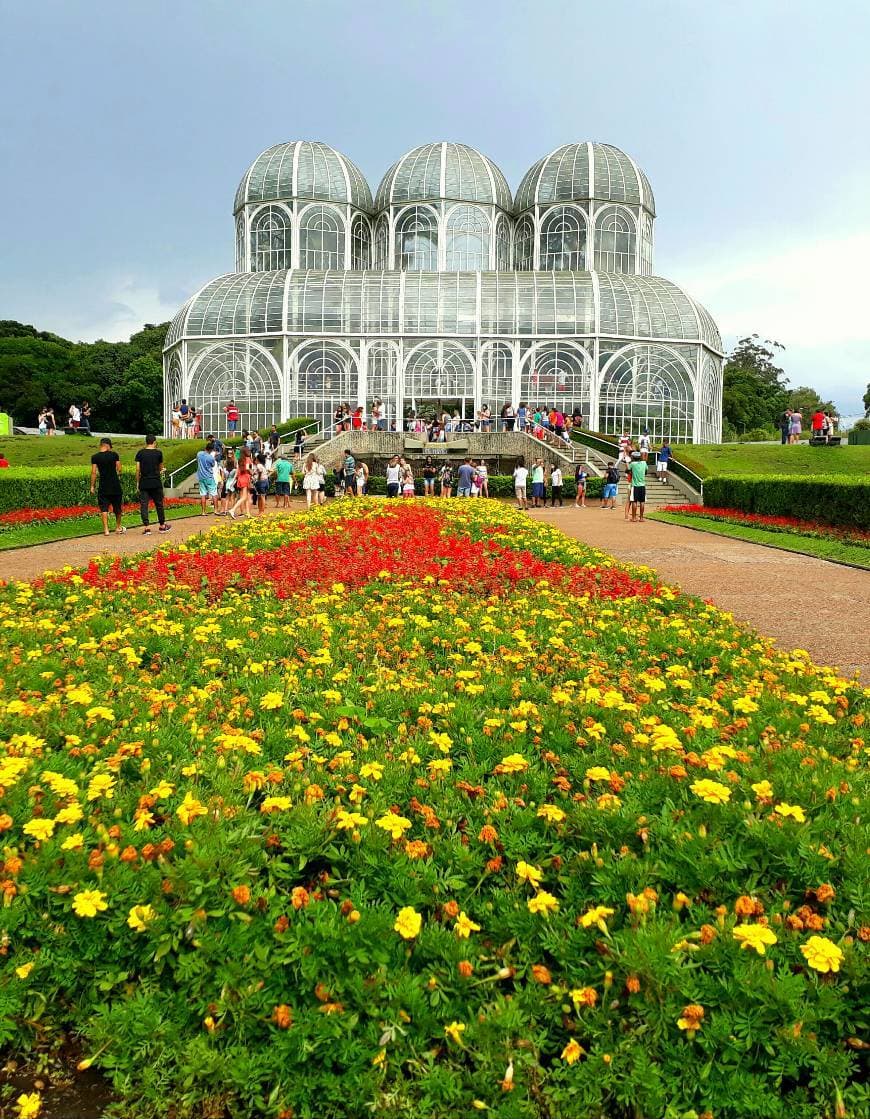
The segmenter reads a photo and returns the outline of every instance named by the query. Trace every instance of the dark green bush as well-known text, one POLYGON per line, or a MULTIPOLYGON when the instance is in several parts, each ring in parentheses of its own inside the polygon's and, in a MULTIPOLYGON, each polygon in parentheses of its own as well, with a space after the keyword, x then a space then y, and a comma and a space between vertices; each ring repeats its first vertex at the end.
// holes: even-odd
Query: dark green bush
POLYGON ((764 475, 730 476, 724 475, 705 480, 704 501, 706 505, 769 515, 792 516, 829 524, 870 528, 870 479, 857 477, 852 479, 811 476, 764 475))
MULTIPOLYGON (((95 497, 89 493, 90 464, 78 466, 43 468, 18 468, 0 471, 0 512, 7 512, 27 508, 52 508, 95 503, 95 497)), ((134 500, 136 495, 134 469, 127 465, 121 475, 122 490, 125 502, 134 500)))

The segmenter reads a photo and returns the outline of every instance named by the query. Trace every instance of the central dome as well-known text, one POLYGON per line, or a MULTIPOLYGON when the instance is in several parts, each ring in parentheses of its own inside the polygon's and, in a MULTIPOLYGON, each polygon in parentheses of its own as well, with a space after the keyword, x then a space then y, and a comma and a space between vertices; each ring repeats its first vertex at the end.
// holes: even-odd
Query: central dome
POLYGON ((448 201, 493 204, 508 212, 512 210, 512 196, 504 175, 492 161, 475 149, 467 145, 445 142, 421 145, 403 156, 387 171, 376 193, 375 208, 380 211, 391 205, 419 202, 448 201))

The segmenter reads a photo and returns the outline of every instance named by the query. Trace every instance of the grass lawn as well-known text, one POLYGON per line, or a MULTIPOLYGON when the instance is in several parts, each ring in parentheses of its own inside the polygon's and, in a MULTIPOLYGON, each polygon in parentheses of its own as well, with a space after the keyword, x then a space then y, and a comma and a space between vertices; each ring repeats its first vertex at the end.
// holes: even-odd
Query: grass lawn
MULTIPOLYGON (((91 456, 99 449, 97 437, 73 436, 44 437, 25 435, 0 438, 0 449, 6 456, 12 466, 41 467, 82 465, 89 466, 91 456)), ((195 456, 196 452, 204 446, 204 441, 161 439, 157 440, 169 470, 177 468, 195 456)), ((145 445, 144 436, 139 438, 113 439, 113 447, 120 455, 123 463, 132 464, 137 451, 145 445)))
POLYGON ((715 534, 753 542, 836 562, 852 564, 870 569, 870 549, 856 545, 850 545, 834 539, 819 539, 753 527, 725 524, 701 517, 655 511, 647 515, 648 519, 679 525, 715 534))
MULTIPOLYGON (((101 518, 97 515, 53 524, 36 524, 6 529, 0 528, 0 551, 93 535, 102 533, 101 518)), ((177 520, 199 515, 200 507, 198 501, 196 504, 166 509, 166 521, 177 520)), ((141 527, 139 512, 124 514, 122 522, 129 529, 141 527)), ((156 515, 151 505, 150 519, 156 533, 156 515)), ((114 523, 114 515, 110 513, 110 525, 114 523)))
POLYGON ((860 473, 870 473, 870 446, 811 447, 807 444, 788 446, 769 444, 692 445, 675 447, 675 458, 703 477, 727 474, 772 474, 856 475, 860 473))

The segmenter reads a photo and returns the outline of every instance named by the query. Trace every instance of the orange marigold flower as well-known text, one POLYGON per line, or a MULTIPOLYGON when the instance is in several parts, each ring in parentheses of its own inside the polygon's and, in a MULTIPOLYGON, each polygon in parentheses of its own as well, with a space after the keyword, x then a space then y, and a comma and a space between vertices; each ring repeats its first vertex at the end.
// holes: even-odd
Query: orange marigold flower
POLYGON ((701 926, 700 933, 700 942, 705 945, 709 944, 717 937, 717 931, 715 927, 706 923, 701 926))
POLYGON ((8 814, 0 814, 0 832, 4 832, 10 829, 13 825, 13 818, 8 814))
POLYGON ((467 960, 461 960, 457 966, 457 970, 462 978, 470 978, 474 971, 473 964, 467 960))
POLYGON ((428 857, 431 853, 431 848, 425 841, 414 839, 416 840, 407 840, 405 844, 405 853, 408 858, 413 859, 422 859, 428 857))
POLYGON ((503 863, 503 858, 500 856, 496 856, 487 861, 485 868, 488 873, 497 873, 502 869, 503 863))
POLYGON ((549 985, 552 981, 552 976, 550 970, 544 965, 537 964, 532 966, 531 972, 535 981, 543 985, 549 985))
POLYGON ((826 903, 833 900, 836 895, 836 890, 829 884, 823 883, 815 889, 815 895, 819 903, 826 903))
POLYGON ((478 837, 479 841, 485 843, 495 843, 498 839, 498 831, 494 826, 487 824, 480 829, 478 837))
POLYGON ((633 975, 629 975, 626 981, 626 991, 630 994, 637 994, 640 990, 641 985, 638 977, 633 975))
POLYGON ((310 896, 308 891, 303 887, 296 886, 291 892, 291 903, 294 909, 298 910, 308 906, 310 902, 310 896))
POLYGON ((245 906, 249 904, 251 897, 251 892, 249 886, 243 884, 235 887, 231 891, 231 895, 238 905, 245 906))
POLYGON ((455 918, 459 913, 459 904, 454 900, 450 900, 444 904, 443 911, 446 916, 451 919, 455 918))
POLYGON ((745 895, 741 895, 736 901, 734 907, 736 915, 742 918, 754 916, 761 916, 764 912, 764 907, 762 903, 755 898, 745 895))
POLYGON ((272 1018, 277 1027, 281 1029, 288 1029, 293 1023, 293 1016, 291 1008, 285 1004, 281 1004, 274 1007, 272 1018))
POLYGON ((597 1003, 598 999, 598 993, 594 988, 588 987, 570 990, 570 996, 575 1008, 579 1010, 583 1006, 590 1008, 594 1007, 597 1003))

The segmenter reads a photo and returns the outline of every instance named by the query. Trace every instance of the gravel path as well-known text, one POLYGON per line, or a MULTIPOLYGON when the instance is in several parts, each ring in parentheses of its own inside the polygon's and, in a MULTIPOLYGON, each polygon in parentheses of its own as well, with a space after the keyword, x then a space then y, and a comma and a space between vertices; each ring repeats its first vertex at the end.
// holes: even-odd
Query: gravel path
MULTIPOLYGON (((580 510, 570 507, 534 511, 529 515, 555 525, 567 533, 628 562, 647 565, 686 591, 707 598, 786 647, 807 649, 817 663, 837 665, 845 673, 859 672, 863 681, 870 684, 870 573, 734 539, 650 521, 635 525, 624 520, 621 511, 603 512, 596 506, 580 510), (816 616, 824 618, 823 626, 813 624, 816 616)), ((0 552, 0 579, 30 579, 65 566, 84 566, 94 555, 124 555, 155 549, 160 543, 185 540, 223 521, 210 515, 175 521, 170 534, 143 536, 140 529, 132 529, 122 536, 91 536, 0 552)), ((302 502, 293 502, 293 509, 302 510, 302 502)))
POLYGON ((688 592, 708 599, 787 648, 806 648, 816 663, 836 665, 847 675, 857 671, 865 684, 870 684, 870 573, 821 560, 740 540, 657 522, 627 523, 619 507, 615 512, 602 511, 596 506, 577 510, 572 507, 532 511, 531 516, 557 526, 567 534, 599 548, 624 561, 649 566, 688 592))

